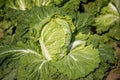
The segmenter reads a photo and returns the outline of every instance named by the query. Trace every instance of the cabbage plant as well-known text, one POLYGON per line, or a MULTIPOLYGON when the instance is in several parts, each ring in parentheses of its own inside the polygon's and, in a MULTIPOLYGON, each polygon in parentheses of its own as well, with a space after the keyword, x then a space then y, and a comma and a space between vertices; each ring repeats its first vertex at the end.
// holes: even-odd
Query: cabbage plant
POLYGON ((30 18, 32 22, 29 23, 30 28, 29 29, 29 35, 31 35, 29 41, 28 39, 29 43, 30 44, 26 44, 30 46, 24 48, 25 44, 22 44, 20 46, 20 42, 17 42, 17 45, 12 48, 5 49, 7 50, 1 49, 0 58, 2 61, 6 58, 10 56, 14 56, 9 58, 11 58, 11 60, 18 59, 18 65, 16 69, 17 69, 18 73, 17 77, 18 79, 19 80, 44 80, 48 79, 51 80, 55 77, 52 77, 57 73, 63 74, 63 76, 67 76, 70 79, 76 79, 80 77, 83 77, 87 75, 96 68, 98 67, 100 61, 99 57, 99 53, 97 49, 94 48, 92 44, 86 46, 86 42, 79 39, 77 40, 72 40, 72 37, 75 30, 75 27, 70 17, 66 15, 61 15, 61 12, 57 9, 52 10, 54 11, 49 10, 52 8, 48 8, 40 7, 39 8, 35 8, 31 9, 30 16, 30 18), (37 47, 40 50, 36 50, 37 47), (32 45, 30 45, 32 43, 34 44, 32 45))
POLYGON ((111 69, 113 69, 113 66, 116 67, 117 59, 115 50, 112 44, 117 41, 117 47, 119 47, 119 42, 120 38, 119 33, 120 30, 119 25, 120 17, 119 8, 117 4, 118 0, 112 1, 114 0, 55 0, 5 0, 4 3, 0 4, 0 36, 2 32, 2 37, 0 37, 0 80, 104 80, 111 69))

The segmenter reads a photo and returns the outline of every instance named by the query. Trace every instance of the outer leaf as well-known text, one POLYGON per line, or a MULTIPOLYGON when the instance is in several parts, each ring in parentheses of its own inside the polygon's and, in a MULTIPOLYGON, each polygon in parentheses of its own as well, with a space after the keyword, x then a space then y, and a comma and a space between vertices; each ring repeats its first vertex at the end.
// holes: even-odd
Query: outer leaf
POLYGON ((116 59, 114 53, 113 45, 107 44, 100 44, 99 49, 101 62, 99 68, 97 68, 94 72, 90 73, 87 77, 84 78, 88 79, 86 78, 90 76, 94 79, 91 80, 104 80, 105 79, 107 75, 109 70, 114 67, 110 65, 115 65, 116 61, 116 59))
POLYGON ((55 71, 55 68, 50 64, 51 63, 47 61, 41 58, 43 57, 32 54, 29 54, 24 56, 20 59, 19 63, 18 74, 18 80, 51 80, 52 79, 51 75, 52 77, 53 73, 55 73, 54 69, 55 71))
POLYGON ((93 77, 94 79, 92 80, 97 80, 95 79, 100 80, 104 80, 108 73, 108 71, 112 66, 109 64, 105 63, 101 63, 98 69, 95 69, 97 70, 93 73, 93 77))
POLYGON ((84 8, 84 11, 88 13, 96 14, 98 12, 97 8, 98 8, 95 2, 90 2, 86 4, 83 4, 84 8))
POLYGON ((98 11, 100 11, 102 7, 106 6, 109 2, 111 0, 95 0, 95 2, 98 8, 98 11))
POLYGON ((70 43, 71 39, 71 30, 70 26, 72 26, 66 21, 68 20, 57 18, 53 18, 49 23, 45 25, 41 32, 40 43, 43 54, 46 58, 47 60, 51 60, 53 58, 63 57, 66 53, 67 51, 67 49, 70 43))
POLYGON ((13 44, 15 45, 18 40, 20 41, 24 41, 25 43, 26 39, 28 39, 29 36, 26 36, 26 33, 28 33, 28 29, 29 25, 28 27, 28 22, 29 18, 28 20, 29 13, 28 13, 24 11, 20 11, 12 9, 7 9, 3 10, 5 11, 4 19, 6 19, 0 23, 1 30, 2 28, 4 31, 4 35, 2 40, 1 41, 2 44, 6 45, 7 43, 7 45, 10 44, 10 45, 13 44), (24 21, 23 19, 24 16, 24 21))
MULTIPOLYGON (((12 80, 16 79, 17 71, 16 69, 18 64, 18 58, 15 59, 14 56, 11 55, 11 57, 6 57, 2 62, 2 64, 0 61, 0 80, 12 80)), ((4 56, 3 55, 3 57, 4 57, 4 56)), ((1 59, 0 58, 0 60, 1 60, 1 59)))
POLYGON ((101 44, 99 48, 101 61, 103 62, 107 62, 113 64, 115 63, 115 54, 113 53, 115 53, 112 45, 108 44, 101 44))
POLYGON ((99 44, 103 44, 105 40, 106 39, 102 36, 100 36, 96 34, 94 35, 90 35, 88 40, 87 43, 89 44, 93 44, 94 47, 98 48, 99 44))
MULTIPOLYGON (((118 40, 120 40, 120 35, 119 34, 120 30, 120 26, 118 25, 116 25, 116 26, 110 29, 109 34, 110 36, 118 40)), ((118 24, 119 24, 119 23, 118 22, 118 24)))
MULTIPOLYGON (((19 58, 20 58, 25 55, 29 54, 33 54, 37 56, 41 55, 39 54, 35 51, 35 50, 28 47, 16 47, 8 46, 10 47, 6 46, 2 46, 4 47, 0 47, 0 67, 1 65, 0 70, 2 72, 2 76, 3 80, 9 80, 7 79, 11 80, 16 79, 17 71, 16 71, 18 66, 18 62, 19 58), (12 74, 14 75, 11 75, 12 74)), ((26 46, 25 44, 24 46, 26 46)))
POLYGON ((88 13, 83 13, 79 14, 78 12, 75 24, 77 30, 83 32, 84 33, 88 33, 89 27, 92 23, 93 25, 94 20, 94 16, 92 14, 88 13))
MULTIPOLYGON (((104 80, 107 75, 107 72, 109 68, 110 70, 110 65, 106 63, 100 63, 102 64, 98 67, 100 68, 98 68, 93 72, 92 72, 88 75, 83 78, 80 78, 80 80, 104 80)), ((79 80, 79 79, 78 78, 78 80, 79 80)))
POLYGON ((68 12, 73 11, 77 11, 79 9, 80 1, 81 0, 67 0, 69 1, 65 4, 64 4, 63 8, 68 12), (72 6, 72 7, 71 8, 71 6, 72 6))
POLYGON ((77 79, 80 80, 95 80, 93 78, 93 74, 89 74, 89 75, 83 78, 77 79))
POLYGON ((95 49, 91 46, 93 45, 86 46, 86 48, 83 44, 82 46, 78 45, 78 46, 72 49, 69 54, 65 56, 62 60, 58 61, 58 64, 57 62, 56 66, 61 73, 65 74, 71 78, 74 79, 81 77, 84 77, 96 68, 98 67, 100 61, 99 57, 98 50, 95 49))

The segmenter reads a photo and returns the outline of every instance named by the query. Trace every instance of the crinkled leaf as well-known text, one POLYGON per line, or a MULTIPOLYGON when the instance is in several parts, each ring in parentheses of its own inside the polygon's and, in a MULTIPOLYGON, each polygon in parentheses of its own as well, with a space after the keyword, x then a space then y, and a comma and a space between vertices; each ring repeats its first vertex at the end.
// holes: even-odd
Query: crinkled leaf
POLYGON ((68 76, 61 73, 57 71, 57 72, 53 74, 52 79, 53 80, 71 80, 68 76))
POLYGON ((101 44, 99 48, 101 61, 104 62, 113 63, 114 65, 115 61, 115 56, 114 52, 115 54, 113 47, 113 45, 107 44, 101 44))
POLYGON ((94 74, 90 74, 86 76, 86 77, 78 79, 79 80, 94 80, 93 75, 94 74))
POLYGON ((106 36, 100 36, 96 34, 92 35, 90 35, 87 42, 89 44, 93 44, 94 47, 98 48, 99 45, 104 43, 107 39, 106 36))
POLYGON ((98 8, 95 2, 90 2, 86 4, 82 4, 84 8, 84 12, 86 13, 90 13, 95 14, 98 12, 97 9, 98 8))
POLYGON ((120 27, 118 25, 110 29, 109 34, 110 36, 118 40, 120 40, 120 36, 119 31, 120 33, 120 27))
POLYGON ((104 80, 105 76, 107 76, 108 70, 110 69, 111 65, 103 62, 104 63, 100 63, 100 67, 97 69, 96 70, 93 74, 94 76, 93 77, 94 79, 92 80, 96 80, 96 79, 100 80, 104 80))
POLYGON ((58 61, 56 65, 56 69, 57 67, 58 69, 61 73, 65 74, 71 78, 71 79, 75 79, 80 77, 84 77, 96 68, 98 67, 100 61, 99 57, 99 53, 98 50, 94 49, 92 45, 86 46, 82 45, 78 45, 78 46, 72 49, 69 54, 65 56, 62 60, 58 61))

